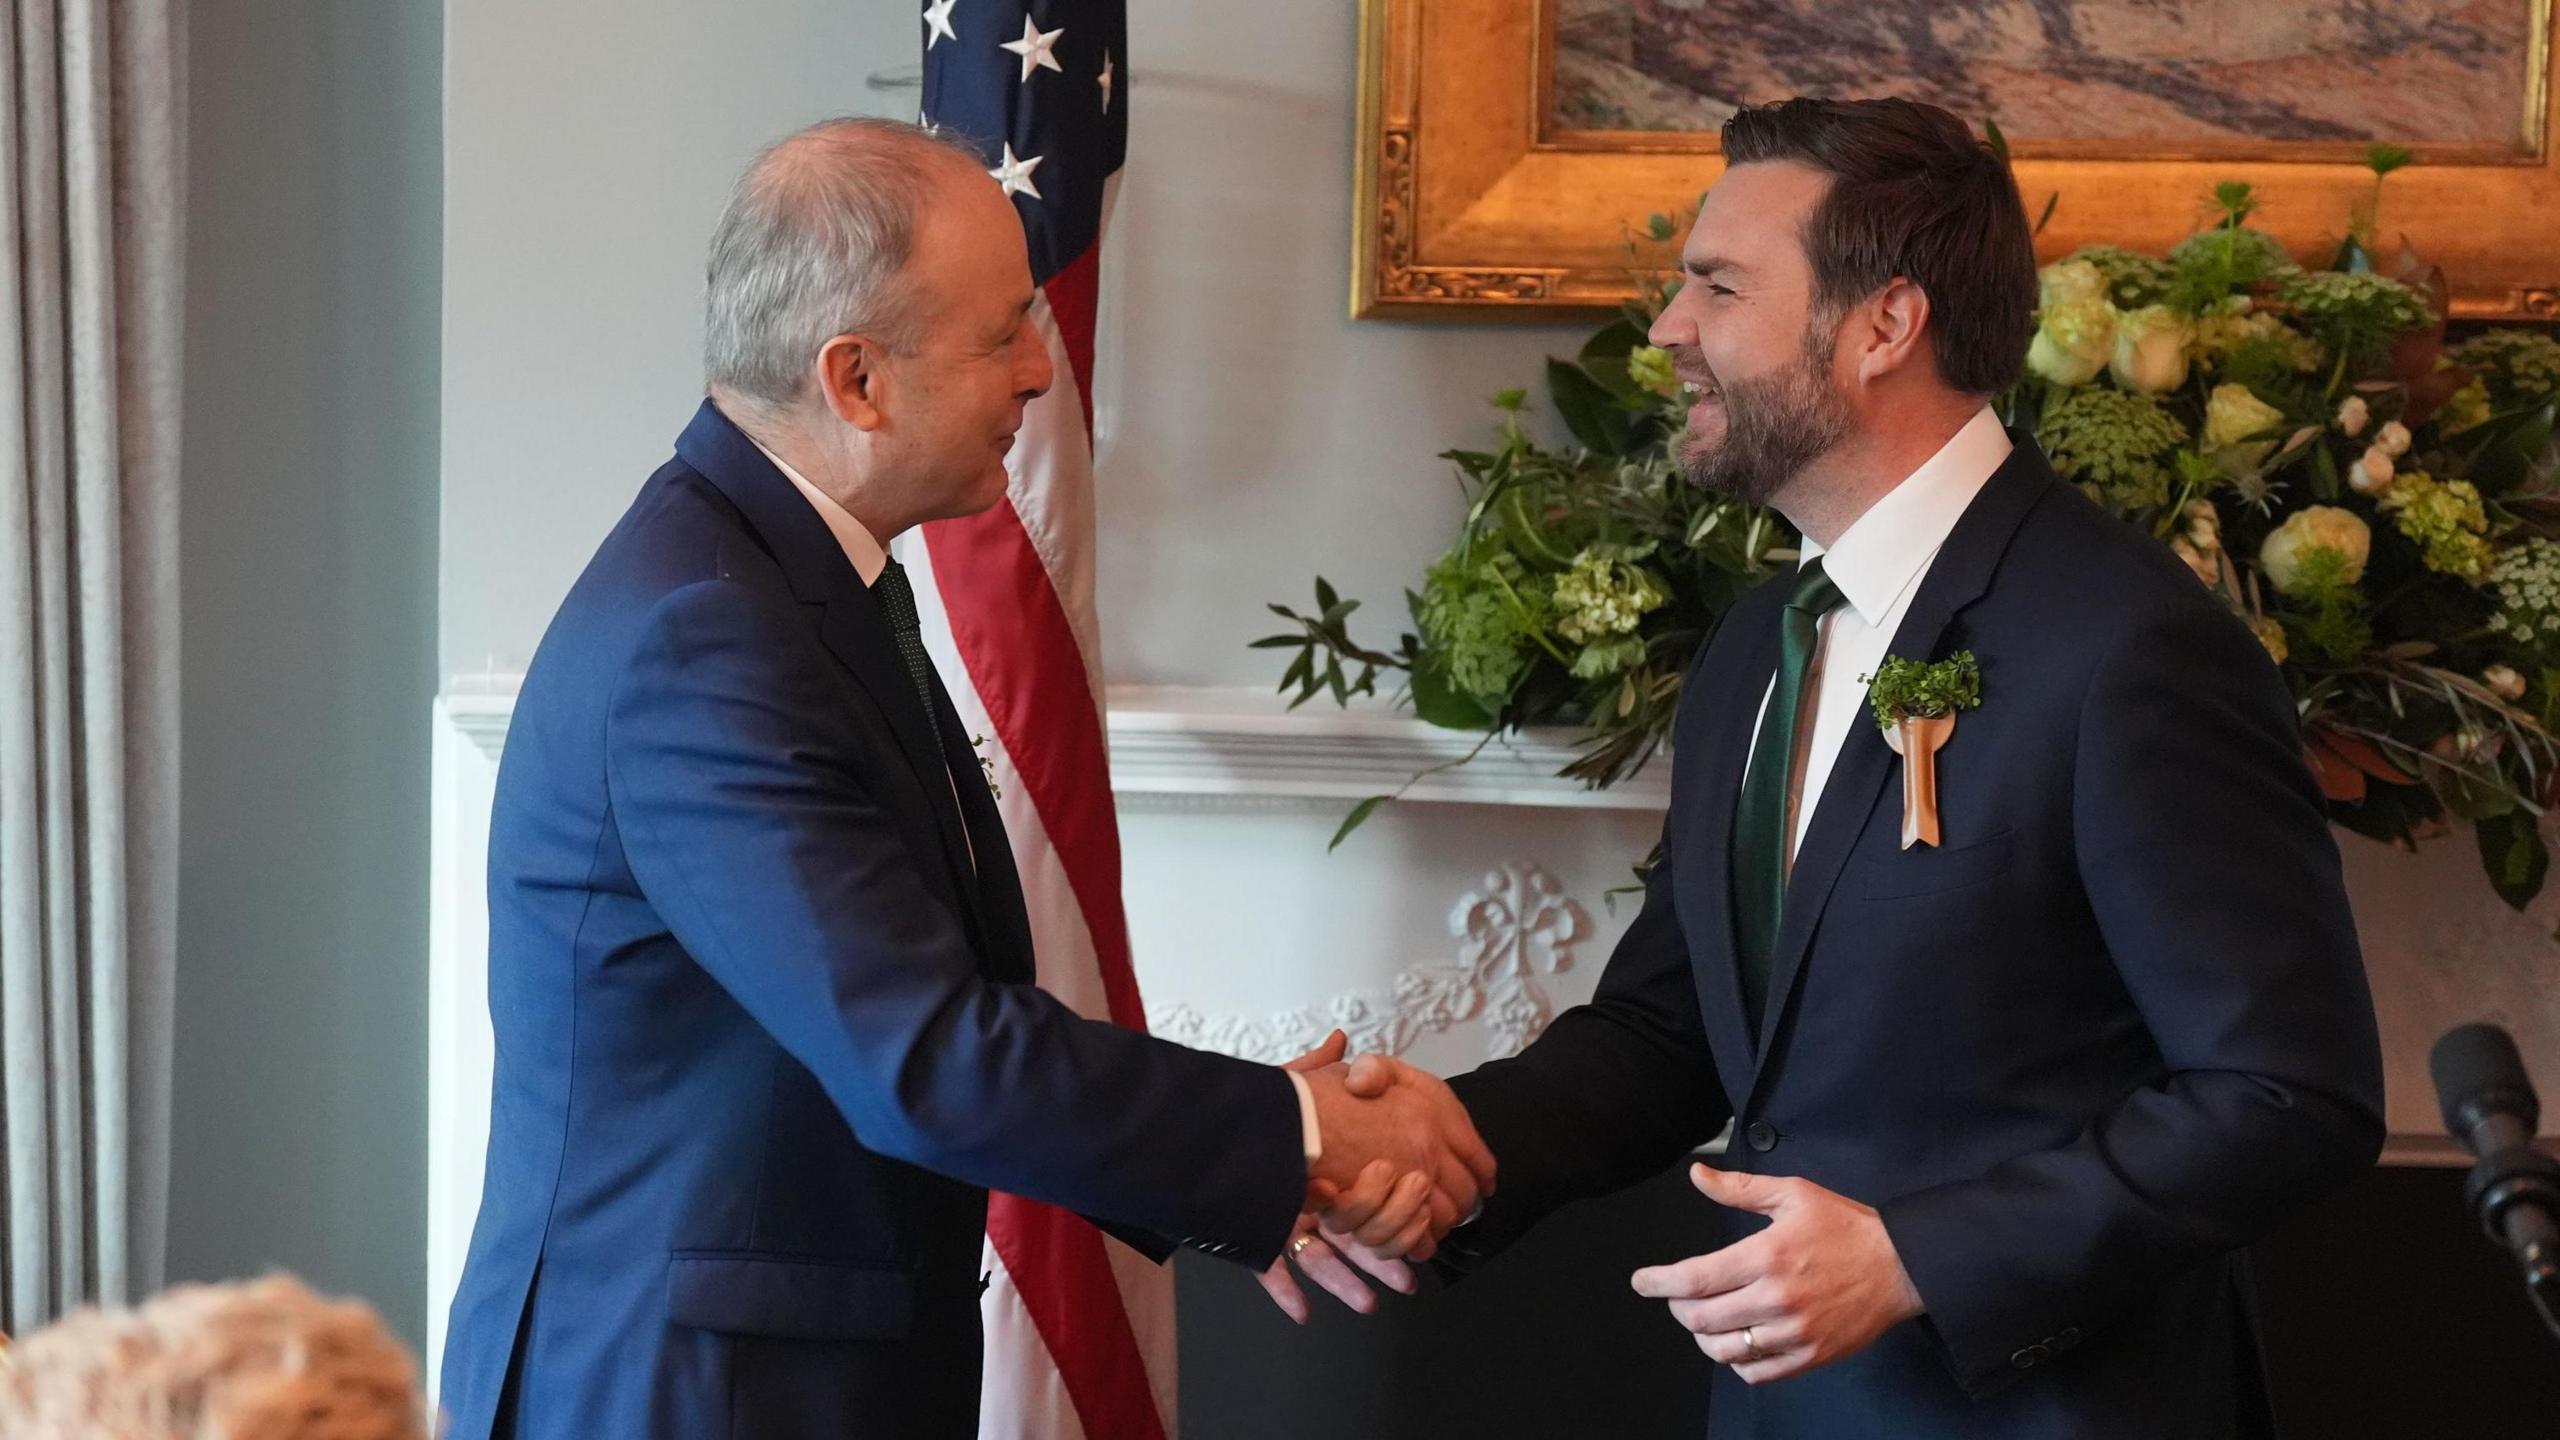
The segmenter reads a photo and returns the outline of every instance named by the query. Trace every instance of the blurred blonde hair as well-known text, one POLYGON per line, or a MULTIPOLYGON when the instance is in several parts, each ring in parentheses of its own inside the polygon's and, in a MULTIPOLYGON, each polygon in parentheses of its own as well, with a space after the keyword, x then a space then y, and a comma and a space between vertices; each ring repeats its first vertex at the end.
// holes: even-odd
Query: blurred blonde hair
POLYGON ((132 1310, 79 1310, 0 1353, 0 1434, 17 1440, 425 1440, 427 1432, 415 1365, 372 1310, 358 1301, 327 1301, 288 1275, 245 1282, 177 1287, 132 1310))

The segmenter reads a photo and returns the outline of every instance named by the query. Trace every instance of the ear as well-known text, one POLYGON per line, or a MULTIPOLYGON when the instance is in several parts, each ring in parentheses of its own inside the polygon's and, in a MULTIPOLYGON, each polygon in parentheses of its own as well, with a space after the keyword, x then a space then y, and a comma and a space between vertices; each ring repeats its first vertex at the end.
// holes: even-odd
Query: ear
POLYGON ((814 381, 819 394, 828 409, 844 422, 865 432, 876 430, 886 423, 886 349, 871 338, 860 334, 841 334, 825 342, 814 363, 814 381))
POLYGON ((1852 341, 1857 350, 1856 371, 1861 382, 1872 383, 1913 364, 1932 364, 1924 336, 1932 305, 1924 289, 1898 276, 1854 313, 1852 341))

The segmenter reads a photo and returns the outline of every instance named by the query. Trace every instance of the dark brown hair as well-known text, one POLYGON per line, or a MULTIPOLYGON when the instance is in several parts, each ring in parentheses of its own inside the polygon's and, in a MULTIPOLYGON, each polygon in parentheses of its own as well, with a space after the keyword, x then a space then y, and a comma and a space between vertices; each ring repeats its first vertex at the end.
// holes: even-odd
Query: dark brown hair
POLYGON ((1987 395, 2008 389, 2020 376, 2039 297, 2032 237, 2014 178, 2002 157, 1944 109, 1906 99, 1836 100, 1799 98, 1738 110, 1722 127, 1722 149, 1728 165, 1791 160, 1833 177, 1802 238, 1813 272, 1816 313, 1833 317, 1900 277, 1921 288, 1931 304, 1926 329, 1940 380, 1956 391, 1987 395))

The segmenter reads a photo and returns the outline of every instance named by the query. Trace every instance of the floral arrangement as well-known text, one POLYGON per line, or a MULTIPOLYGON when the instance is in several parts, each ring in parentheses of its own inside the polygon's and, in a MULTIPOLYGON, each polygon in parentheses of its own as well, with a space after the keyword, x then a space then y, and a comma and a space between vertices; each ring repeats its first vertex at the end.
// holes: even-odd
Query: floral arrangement
MULTIPOLYGON (((2306 268, 2250 220, 2257 201, 2246 183, 2216 186, 2204 225, 2165 255, 2091 245, 2045 267, 2026 377, 1995 404, 2012 428, 2031 433, 2065 479, 2169 548, 2256 633, 2297 697, 2309 762, 2338 824, 2403 847, 2470 820, 2493 888, 2518 908, 2539 891, 2549 860, 2538 822, 2560 785, 2560 506, 2552 446, 2560 400, 2560 339, 2534 330, 2491 329, 2448 344, 2444 282, 2402 244, 2386 268, 2377 239, 2384 180, 2410 156, 2380 145, 2367 156, 2376 181, 2324 268, 2306 268)), ((1402 672, 1405 699, 1423 719, 1495 735, 1532 723, 1579 726, 1587 743, 1566 774, 1605 786, 1644 763, 1669 730, 1683 670, 1717 611, 1795 552, 1797 538, 1778 516, 1688 486, 1674 458, 1684 406, 1666 354, 1642 343, 1675 281, 1655 280, 1571 362, 1549 362, 1548 386, 1571 447, 1550 448, 1531 437, 1522 391, 1502 393, 1493 449, 1448 451, 1466 507, 1457 541, 1407 597, 1414 628, 1391 652, 1359 645, 1348 626, 1357 606, 1319 578, 1313 612, 1270 606, 1296 628, 1254 643, 1296 652, 1280 686, 1294 701, 1374 692, 1381 673, 1402 672)), ((1655 215, 1643 239, 1667 242, 1676 226, 1655 215)), ((1372 797, 1343 826, 1345 835, 1385 797, 1372 797)))

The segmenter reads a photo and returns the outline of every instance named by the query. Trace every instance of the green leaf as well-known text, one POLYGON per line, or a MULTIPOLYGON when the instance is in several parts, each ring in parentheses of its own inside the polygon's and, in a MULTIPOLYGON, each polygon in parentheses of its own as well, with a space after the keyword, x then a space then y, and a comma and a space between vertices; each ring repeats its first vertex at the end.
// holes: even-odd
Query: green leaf
POLYGON ((1984 121, 1984 130, 1987 143, 2004 165, 2010 163, 2011 153, 2006 137, 1995 120, 1986 117, 1984 121))
POLYGON ((1283 634, 1264 637, 1248 643, 1248 648, 1279 648, 1308 645, 1309 641, 1304 634, 1283 634))
POLYGON ((2031 238, 2040 236, 2058 208, 2059 194, 2058 190, 2051 193, 2031 232, 2031 238))
POLYGON ((1548 362, 1548 379, 1555 404, 1569 431, 1590 451, 1611 457, 1624 456, 1630 447, 1631 432, 1628 414, 1619 408, 1611 393, 1579 366, 1551 358, 1548 362))
POLYGON ((2495 892, 2514 909, 2522 910, 2538 895, 2547 875, 2549 856, 2532 815, 2520 811, 2479 821, 2474 826, 2485 871, 2495 892))
POLYGON ((2492 497, 2507 493, 2523 483, 2530 475, 2533 465, 2551 445, 2555 429, 2560 423, 2560 401, 2525 416, 2515 425, 2485 444, 2472 468, 2470 478, 2483 494, 2492 497))
MULTIPOLYGON (((1309 680, 1312 675, 1315 655, 1314 649, 1311 645, 1285 672, 1277 687, 1278 691, 1284 692, 1309 680)), ((1291 709, 1312 696, 1311 688, 1301 694, 1292 704, 1291 709)))
POLYGON ((2337 500, 2341 490, 2341 481, 2335 459, 2328 445, 2313 445, 2310 454, 2311 488, 2314 498, 2324 502, 2337 500))
POLYGON ((1379 794, 1363 798, 1345 818, 1329 842, 1327 848, 1328 854, 1336 849, 1383 804, 1392 799, 1392 795, 1379 794))
POLYGON ((1509 387, 1496 392, 1491 401, 1497 408, 1507 411, 1518 411, 1525 405, 1527 392, 1522 387, 1509 387))
POLYGON ((2376 142, 2368 147, 2365 159, 2366 166, 2379 178, 2415 162, 2415 153, 2404 147, 2376 142))
POLYGON ((1643 332, 1630 321, 1621 318, 1596 332, 1580 351, 1578 358, 1581 367, 1614 396, 1626 400, 1638 399, 1644 393, 1629 374, 1628 358, 1633 349, 1646 342, 1643 332))
POLYGON ((1666 214, 1655 213, 1647 218, 1647 237, 1657 243, 1670 241, 1676 232, 1676 222, 1666 214))
POLYGON ((1478 731, 1492 728, 1498 717, 1474 696, 1456 688, 1449 678, 1444 663, 1427 655, 1415 664, 1408 682, 1415 715, 1427 722, 1444 728, 1478 731))
POLYGON ((1338 594, 1333 586, 1319 574, 1314 580, 1314 592, 1318 608, 1323 612, 1329 612, 1338 602, 1338 594))

